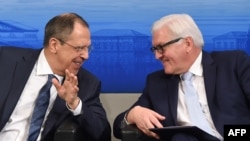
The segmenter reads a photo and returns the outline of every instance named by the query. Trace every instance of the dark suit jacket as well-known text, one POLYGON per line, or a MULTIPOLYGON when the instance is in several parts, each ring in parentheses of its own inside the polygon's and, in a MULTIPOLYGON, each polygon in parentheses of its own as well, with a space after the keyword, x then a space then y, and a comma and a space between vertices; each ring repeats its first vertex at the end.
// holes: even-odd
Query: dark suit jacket
MULTIPOLYGON (((223 137, 224 132, 223 127, 226 124, 250 124, 250 60, 249 56, 244 53, 240 51, 214 52, 209 54, 209 53, 203 51, 202 62, 204 78, 205 87, 209 109, 210 109, 211 115, 216 128, 223 137)), ((179 75, 166 75, 163 70, 162 70, 148 74, 145 88, 143 93, 132 107, 139 105, 150 108, 159 113, 166 116, 166 120, 162 121, 163 126, 173 126, 177 125, 177 111, 178 89, 178 84, 180 80, 179 75)), ((124 117, 125 112, 117 116, 114 122, 114 134, 116 138, 121 138, 121 122, 124 117)))
MULTIPOLYGON (((82 101, 82 108, 83 114, 78 116, 74 116, 67 108, 64 101, 58 97, 56 99, 52 109, 45 124, 44 130, 42 134, 42 140, 49 141, 53 140, 55 131, 64 120, 71 118, 81 125, 85 132, 83 134, 91 140, 96 140, 103 141, 104 138, 110 141, 111 131, 110 126, 107 119, 105 110, 103 108, 99 98, 101 83, 97 78, 85 69, 81 68, 78 74, 77 73, 79 86, 80 89, 78 94, 82 101)), ((8 48, 2 47, 0 50, 0 98, 0 131, 1 131, 10 117, 12 112, 14 109, 22 92, 37 59, 39 55, 41 50, 26 49, 22 48, 6 47, 8 48)))

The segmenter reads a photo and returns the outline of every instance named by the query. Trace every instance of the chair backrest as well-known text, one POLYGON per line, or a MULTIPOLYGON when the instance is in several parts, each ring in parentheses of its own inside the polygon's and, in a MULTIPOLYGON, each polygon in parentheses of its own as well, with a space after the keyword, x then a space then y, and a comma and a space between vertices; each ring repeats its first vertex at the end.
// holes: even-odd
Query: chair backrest
POLYGON ((79 126, 80 125, 77 125, 74 121, 70 120, 65 120, 67 121, 64 121, 56 131, 54 139, 54 141, 81 141, 85 140, 83 141, 88 141, 88 139, 85 139, 84 135, 81 133, 85 133, 83 132, 82 132, 79 126))

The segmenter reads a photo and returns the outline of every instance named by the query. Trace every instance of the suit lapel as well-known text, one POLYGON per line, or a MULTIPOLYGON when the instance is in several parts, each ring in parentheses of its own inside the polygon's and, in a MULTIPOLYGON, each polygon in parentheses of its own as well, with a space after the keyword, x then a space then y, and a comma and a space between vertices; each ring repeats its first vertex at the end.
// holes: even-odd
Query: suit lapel
POLYGON ((161 72, 161 76, 159 76, 160 78, 156 84, 158 84, 153 88, 156 89, 156 94, 157 92, 158 96, 153 96, 153 100, 158 102, 156 104, 155 102, 155 107, 159 108, 158 110, 169 119, 165 121, 168 122, 164 124, 169 125, 173 125, 177 120, 177 113, 178 95, 179 77, 179 75, 168 75, 163 72, 161 72))
POLYGON ((169 78, 167 82, 168 86, 167 84, 168 88, 168 93, 167 91, 169 98, 168 96, 168 101, 170 108, 171 111, 170 111, 173 116, 173 120, 174 120, 176 125, 177 121, 177 113, 178 97, 178 90, 179 82, 180 80, 179 75, 174 75, 176 76, 171 76, 170 80, 169 78), (169 91, 170 90, 172 91, 169 91))
POLYGON ((42 133, 42 138, 44 138, 53 127, 56 126, 58 129, 58 124, 59 124, 64 120, 67 115, 66 113, 68 112, 69 116, 71 114, 69 110, 67 109, 65 101, 63 100, 58 96, 57 97, 54 103, 53 107, 48 116, 46 121, 44 129, 42 133))
POLYGON ((30 74, 39 55, 40 51, 36 51, 38 52, 34 53, 30 56, 23 56, 23 59, 15 64, 15 69, 11 78, 10 78, 12 81, 9 93, 8 94, 3 110, 2 117, 0 125, 1 129, 3 127, 8 120, 15 107, 22 92, 28 79, 30 74))
POLYGON ((216 75, 216 66, 213 62, 213 60, 209 54, 205 52, 203 52, 202 64, 203 66, 204 81, 208 104, 212 118, 214 117, 214 113, 215 113, 213 105, 213 100, 215 95, 216 75))

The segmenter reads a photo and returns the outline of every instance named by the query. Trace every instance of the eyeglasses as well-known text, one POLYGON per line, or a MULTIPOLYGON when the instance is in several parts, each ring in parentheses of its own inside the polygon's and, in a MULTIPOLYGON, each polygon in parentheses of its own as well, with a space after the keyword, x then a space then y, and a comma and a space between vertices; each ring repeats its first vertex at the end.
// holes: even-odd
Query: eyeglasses
POLYGON ((86 51, 88 51, 89 54, 92 50, 94 48, 91 46, 84 46, 82 47, 78 46, 74 46, 68 43, 61 39, 57 38, 59 41, 69 46, 74 48, 76 51, 77 52, 79 52, 83 50, 86 51))
POLYGON ((164 44, 153 47, 150 48, 150 50, 154 53, 156 53, 156 51, 161 54, 163 53, 165 47, 166 47, 172 44, 177 42, 182 39, 184 38, 180 37, 178 38, 177 38, 168 42, 164 43, 164 44))

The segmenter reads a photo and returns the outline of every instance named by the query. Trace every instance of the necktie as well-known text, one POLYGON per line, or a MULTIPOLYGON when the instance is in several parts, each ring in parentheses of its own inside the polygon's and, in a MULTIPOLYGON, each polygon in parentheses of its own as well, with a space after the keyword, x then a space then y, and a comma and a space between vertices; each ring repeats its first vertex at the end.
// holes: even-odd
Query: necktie
POLYGON ((48 79, 46 83, 41 89, 38 96, 33 113, 30 126, 28 140, 26 141, 36 141, 38 136, 40 132, 40 129, 44 119, 46 112, 47 109, 49 104, 50 96, 50 89, 52 85, 52 83, 51 81, 54 76, 51 74, 49 74, 48 77, 48 79))
POLYGON ((191 72, 187 72, 182 76, 183 82, 183 88, 185 96, 185 98, 188 110, 190 117, 192 123, 203 130, 212 135, 213 135, 211 128, 208 123, 203 112, 200 104, 198 100, 198 96, 194 87, 193 86, 191 79, 192 79, 193 75, 191 72))

